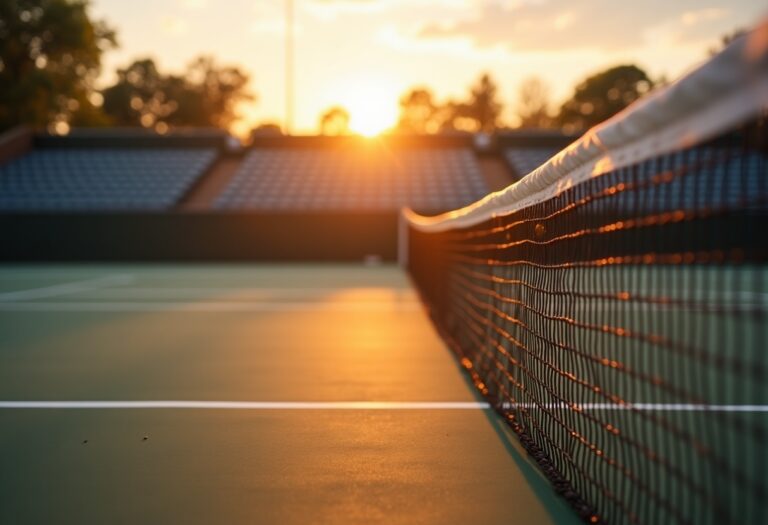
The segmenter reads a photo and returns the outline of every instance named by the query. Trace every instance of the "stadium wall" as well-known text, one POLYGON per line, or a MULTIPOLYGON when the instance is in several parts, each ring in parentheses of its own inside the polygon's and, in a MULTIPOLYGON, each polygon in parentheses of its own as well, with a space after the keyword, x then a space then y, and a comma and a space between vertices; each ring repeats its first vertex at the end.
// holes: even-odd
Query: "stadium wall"
POLYGON ((256 213, 178 212, 168 213, 51 213, 0 214, 0 261, 297 261, 351 261, 373 256, 386 260, 396 260, 398 215, 390 213, 256 213))

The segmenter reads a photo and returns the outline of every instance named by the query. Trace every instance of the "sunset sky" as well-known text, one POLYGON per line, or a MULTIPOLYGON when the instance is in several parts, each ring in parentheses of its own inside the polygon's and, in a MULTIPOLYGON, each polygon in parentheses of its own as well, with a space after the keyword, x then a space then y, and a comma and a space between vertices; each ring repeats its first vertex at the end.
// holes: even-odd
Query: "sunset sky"
MULTIPOLYGON (((707 50, 717 44, 720 36, 738 27, 751 26, 768 11, 760 0, 648 0, 630 3, 611 0, 296 0, 296 132, 316 133, 319 113, 335 103, 349 108, 354 123, 365 111, 381 122, 396 119, 398 97, 411 86, 430 86, 439 99, 464 96, 469 84, 486 70, 499 81, 501 97, 507 106, 507 122, 512 123, 518 82, 534 74, 550 84, 553 100, 558 104, 585 75, 619 63, 634 62, 653 76, 676 77, 707 57, 707 50), (369 109, 370 100, 380 105, 369 109)), ((262 121, 282 122, 284 115, 284 0, 92 0, 92 13, 117 28, 120 47, 105 56, 104 82, 111 80, 115 68, 127 65, 134 58, 153 56, 164 71, 177 71, 199 54, 214 54, 221 62, 239 65, 252 74, 251 88, 258 96, 257 103, 244 108, 240 132, 262 121)))

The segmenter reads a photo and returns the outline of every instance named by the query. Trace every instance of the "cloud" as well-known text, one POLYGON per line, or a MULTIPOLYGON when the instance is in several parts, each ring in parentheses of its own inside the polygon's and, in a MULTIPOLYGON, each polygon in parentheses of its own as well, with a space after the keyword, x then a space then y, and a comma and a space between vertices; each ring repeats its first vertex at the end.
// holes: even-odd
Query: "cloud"
POLYGON ((318 5, 335 6, 345 6, 351 8, 362 6, 368 6, 376 4, 385 4, 384 0, 314 0, 310 2, 318 5))
POLYGON ((309 0, 303 7, 308 13, 322 20, 333 20, 344 14, 376 14, 386 11, 393 11, 399 8, 432 8, 442 10, 466 10, 472 8, 477 0, 309 0))
POLYGON ((161 26, 163 31, 168 34, 174 36, 181 36, 187 34, 189 31, 189 22, 183 18, 175 16, 166 16, 161 19, 161 26))
POLYGON ((508 56, 507 52, 499 46, 479 48, 472 45, 470 38, 434 39, 421 39, 400 30, 394 25, 387 25, 379 28, 375 34, 375 41, 394 50, 406 53, 416 52, 443 55, 447 54, 453 57, 494 62, 498 64, 508 56))
POLYGON ((308 3, 315 6, 339 10, 347 10, 351 11, 392 9, 396 7, 419 5, 431 5, 439 7, 444 7, 467 6, 472 4, 474 0, 310 0, 308 3))
POLYGON ((369 13, 382 11, 390 7, 386 1, 382 0, 311 0, 304 5, 304 9, 311 15, 322 20, 335 20, 340 14, 357 13, 369 13))
POLYGON ((422 25, 415 37, 422 39, 468 39, 475 45, 481 47, 503 45, 515 51, 539 51, 590 48, 614 51, 644 45, 656 26, 665 25, 667 35, 674 33, 677 41, 702 37, 701 27, 708 26, 709 38, 717 37, 717 31, 711 24, 716 21, 720 24, 731 13, 725 8, 700 8, 699 0, 648 0, 634 4, 631 8, 615 0, 520 0, 490 1, 485 2, 469 17, 422 25))
POLYGON ((274 34, 281 35, 285 33, 285 25, 284 21, 277 19, 264 19, 253 22, 250 26, 250 32, 258 34, 274 34))
MULTIPOLYGON (((267 18, 254 21, 249 28, 252 33, 257 34, 280 35, 285 35, 286 31, 285 21, 283 19, 275 18, 267 18)), ((301 24, 296 24, 294 28, 294 34, 298 36, 304 34, 304 26, 301 24)))
POLYGON ((725 8, 710 8, 684 11, 676 18, 663 21, 648 29, 646 36, 648 41, 668 46, 683 46, 689 43, 696 45, 711 45, 716 43, 718 38, 736 29, 738 24, 726 22, 732 17, 732 12, 725 8))
MULTIPOLYGON (((285 18, 284 7, 278 3, 258 2, 253 5, 251 17, 255 20, 248 25, 250 31, 255 34, 284 35, 286 30, 286 22, 285 18)), ((296 22, 294 29, 296 34, 302 34, 304 29, 300 22, 296 22)))
POLYGON ((684 26, 693 26, 705 22, 722 19, 728 15, 729 10, 724 8, 706 8, 697 10, 683 12, 680 19, 684 26))
POLYGON ((179 5, 184 8, 192 10, 197 10, 205 8, 208 4, 208 0, 178 0, 179 5))

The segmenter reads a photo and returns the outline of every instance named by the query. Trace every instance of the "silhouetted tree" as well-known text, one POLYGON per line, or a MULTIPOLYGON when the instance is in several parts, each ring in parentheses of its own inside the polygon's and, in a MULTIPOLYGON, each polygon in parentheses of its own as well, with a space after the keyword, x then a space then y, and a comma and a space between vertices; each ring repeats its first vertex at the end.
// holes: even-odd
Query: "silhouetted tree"
POLYGON ((183 76, 161 74, 152 59, 137 60, 126 68, 118 70, 118 80, 114 85, 104 90, 104 110, 117 125, 152 127, 163 129, 174 126, 211 126, 227 129, 237 117, 237 108, 240 103, 255 99, 247 89, 249 77, 237 67, 218 67, 212 57, 200 57, 190 64, 183 76))
POLYGON ((416 87, 405 93, 400 100, 400 114, 397 131, 404 133, 427 133, 465 131, 480 131, 491 132, 498 126, 502 105, 498 100, 496 84, 488 74, 484 74, 478 80, 475 85, 471 86, 468 99, 463 101, 450 99, 444 103, 436 102, 430 89, 425 87, 416 87))
POLYGON ((116 45, 115 34, 104 22, 91 20, 88 11, 88 3, 83 0, 3 0, 0 4, 0 130, 20 124, 26 124, 38 127, 49 126, 54 130, 65 131, 72 122, 87 124, 102 124, 107 121, 94 102, 100 102, 94 95, 94 82, 100 71, 102 53, 116 45))
POLYGON ((467 118, 475 123, 475 131, 492 132, 496 129, 503 106, 498 100, 497 86, 488 73, 482 75, 475 85, 471 87, 470 100, 459 109, 460 117, 467 118))
POLYGON ((477 126, 471 117, 468 116, 469 111, 466 103, 457 101, 451 99, 439 107, 437 113, 437 117, 439 124, 439 132, 476 131, 477 126))
POLYGON ((428 88, 420 87, 411 89, 400 98, 400 115, 397 127, 398 131, 404 133, 413 133, 417 134, 434 133, 440 129, 440 124, 439 117, 440 109, 438 105, 434 100, 431 92, 428 88))
POLYGON ((256 126, 252 131, 252 135, 257 136, 280 136, 284 134, 281 127, 279 124, 271 122, 263 122, 256 126))
POLYGON ((212 56, 201 56, 192 62, 187 70, 185 78, 188 89, 198 94, 201 101, 201 106, 187 105, 180 105, 179 111, 188 110, 190 123, 197 121, 203 121, 210 125, 226 129, 238 118, 237 107, 242 102, 252 101, 256 98, 247 90, 249 75, 236 66, 218 66, 212 56))
POLYGON ((587 129, 611 117, 639 98, 653 86, 653 82, 643 70, 634 65, 623 65, 608 69, 589 77, 576 86, 573 96, 562 105, 557 121, 566 131, 572 132, 587 129))
POLYGON ((322 113, 319 122, 320 133, 323 135, 344 135, 350 133, 350 116, 348 111, 344 108, 340 106, 333 106, 322 113))
POLYGON ((166 79, 159 72, 153 60, 149 59, 136 60, 125 69, 118 69, 117 74, 118 79, 116 83, 102 92, 104 99, 103 109, 117 126, 142 126, 150 127, 161 121, 177 109, 177 102, 167 100, 166 89, 166 79))
POLYGON ((502 104, 498 101, 497 86, 489 74, 483 74, 474 85, 470 87, 469 98, 465 101, 450 100, 439 108, 436 114, 440 125, 440 130, 444 132, 457 131, 484 132, 493 132, 498 126, 501 112, 503 108, 502 104))
POLYGON ((553 126, 554 120, 550 112, 550 94, 548 86, 538 77, 529 77, 522 82, 519 89, 517 108, 517 115, 520 120, 519 127, 524 128, 548 128, 553 126))
POLYGON ((720 40, 719 45, 711 47, 708 51, 709 56, 714 56, 727 47, 731 43, 738 38, 747 34, 748 33, 747 29, 743 28, 737 28, 728 33, 721 36, 720 40))

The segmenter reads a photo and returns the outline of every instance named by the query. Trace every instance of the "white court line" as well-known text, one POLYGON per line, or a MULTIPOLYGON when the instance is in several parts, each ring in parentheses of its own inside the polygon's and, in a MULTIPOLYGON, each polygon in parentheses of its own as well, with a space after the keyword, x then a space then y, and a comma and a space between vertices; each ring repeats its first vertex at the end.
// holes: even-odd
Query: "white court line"
POLYGON ((421 310, 421 303, 417 300, 394 300, 375 302, 330 301, 300 302, 278 302, 274 301, 258 302, 216 301, 186 302, 182 301, 104 302, 79 301, 75 302, 18 302, 0 301, 0 311, 49 312, 130 312, 163 311, 204 312, 254 312, 309 311, 354 311, 377 312, 384 311, 421 310))
POLYGON ((268 293, 334 293, 354 291, 362 291, 385 294, 415 295, 415 291, 411 288, 406 287, 400 288, 395 288, 387 286, 349 286, 327 287, 305 287, 241 286, 220 287, 210 286, 188 286, 184 287, 164 286, 152 287, 138 286, 127 288, 121 288, 119 292, 140 293, 145 293, 149 294, 174 292, 179 293, 245 293, 249 292, 268 293))
POLYGON ((13 291, 0 293, 0 302, 6 302, 45 298, 93 290, 111 286, 130 284, 134 279, 130 274, 114 274, 96 278, 65 283, 30 289, 13 291))
POLYGON ((411 289, 371 288, 348 287, 328 288, 287 288, 265 287, 229 287, 225 288, 215 287, 158 287, 154 288, 140 287, 122 287, 103 290, 96 289, 83 297, 95 297, 114 301, 127 299, 146 300, 164 299, 168 300, 201 299, 217 300, 217 296, 224 296, 228 300, 242 298, 260 299, 278 297, 302 297, 313 298, 359 291, 363 290, 371 302, 401 300, 418 300, 417 294, 411 289))
POLYGON ((489 403, 481 402, 377 402, 355 401, 333 402, 280 402, 258 401, 189 401, 167 400, 165 401, 0 401, 0 409, 164 409, 229 409, 252 410, 437 410, 486 410, 491 408, 489 403))
MULTIPOLYGON (((167 400, 155 401, 0 401, 0 409, 202 409, 277 410, 472 410, 488 410, 493 407, 489 402, 381 402, 359 401, 319 402, 245 401, 231 401, 167 400)), ((743 412, 764 413, 768 412, 768 405, 707 405, 685 404, 643 403, 631 405, 620 405, 597 403, 586 403, 579 406, 582 411, 612 411, 633 410, 666 412, 670 411, 715 412, 743 412)), ((528 404, 507 404, 501 406, 506 409, 522 408, 531 409, 561 409, 574 410, 569 406, 561 403, 540 405, 528 404)))

